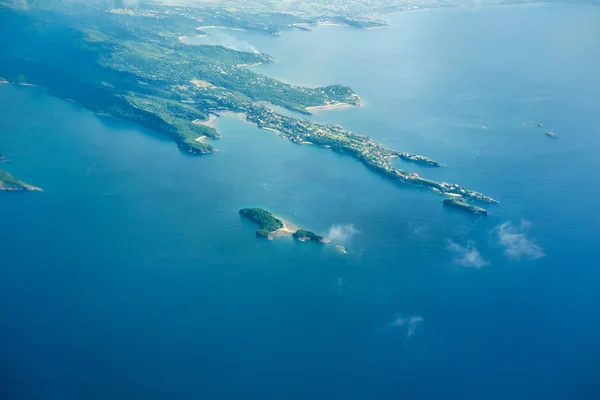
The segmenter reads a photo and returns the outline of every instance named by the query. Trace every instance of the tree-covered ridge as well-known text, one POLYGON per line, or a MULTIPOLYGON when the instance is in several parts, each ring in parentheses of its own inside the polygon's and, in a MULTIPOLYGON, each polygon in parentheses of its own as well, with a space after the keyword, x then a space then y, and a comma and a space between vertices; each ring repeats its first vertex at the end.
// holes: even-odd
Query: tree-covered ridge
POLYGON ((282 221, 269 212, 263 209, 259 208, 244 208, 239 211, 239 214, 249 219, 258 224, 260 228, 256 232, 257 236, 264 237, 268 237, 272 233, 284 227, 284 225, 282 221))

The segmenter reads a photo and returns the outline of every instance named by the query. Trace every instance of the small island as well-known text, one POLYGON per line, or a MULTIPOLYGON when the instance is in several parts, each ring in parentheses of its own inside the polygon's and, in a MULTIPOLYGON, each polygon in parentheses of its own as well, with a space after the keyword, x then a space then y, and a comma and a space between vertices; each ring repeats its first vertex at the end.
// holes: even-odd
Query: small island
POLYGON ((486 215, 489 213, 484 208, 478 207, 468 203, 461 198, 453 197, 454 198, 445 199, 442 203, 446 206, 457 208, 475 215, 486 215))
POLYGON ((287 235, 291 235, 297 240, 302 242, 309 241, 320 243, 329 243, 330 241, 326 238, 304 229, 297 229, 274 215, 268 211, 260 208, 244 208, 239 211, 239 214, 249 219, 258 224, 260 228, 256 232, 257 237, 272 239, 278 234, 287 235))
POLYGON ((293 235, 294 238, 298 240, 303 242, 306 241, 312 241, 320 243, 327 243, 330 241, 329 240, 322 236, 318 235, 313 232, 302 229, 298 229, 293 235))
POLYGON ((42 189, 25 183, 15 178, 10 174, 0 169, 0 191, 42 191, 42 189))
POLYGON ((557 139, 558 137, 558 135, 556 133, 552 132, 545 132, 545 135, 550 138, 553 139, 557 139))

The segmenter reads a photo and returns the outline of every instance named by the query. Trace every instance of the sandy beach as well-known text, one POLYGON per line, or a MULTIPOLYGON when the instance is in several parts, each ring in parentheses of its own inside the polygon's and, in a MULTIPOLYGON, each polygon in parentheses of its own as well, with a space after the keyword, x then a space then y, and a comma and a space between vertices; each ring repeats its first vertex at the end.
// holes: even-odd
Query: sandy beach
POLYGON ((197 27, 196 30, 215 29, 225 29, 233 31, 246 31, 246 29, 240 28, 232 28, 224 26, 218 26, 212 25, 210 26, 205 26, 197 27))
POLYGON ((240 67, 244 67, 249 68, 259 66, 263 64, 262 62, 256 62, 258 63, 248 64, 238 64, 235 66, 240 67))
POLYGON ((341 109, 353 107, 353 105, 348 103, 340 102, 338 103, 330 104, 326 105, 309 107, 306 108, 306 111, 311 112, 315 112, 329 110, 341 109))
POLYGON ((372 30, 385 29, 390 28, 390 25, 385 25, 387 26, 376 26, 365 28, 365 30, 372 30))
POLYGON ((278 219, 282 222, 284 226, 281 228, 269 234, 269 238, 271 241, 274 237, 281 236, 290 236, 294 234, 298 229, 299 228, 289 222, 279 217, 274 215, 274 217, 278 219))
MULTIPOLYGON (((185 43, 185 40, 191 37, 187 36, 183 35, 185 36, 179 36, 178 38, 180 42, 185 43)), ((200 34, 192 36, 194 38, 200 38, 208 36, 209 35, 203 34, 200 34)))
POLYGON ((279 135, 283 134, 278 130, 274 129, 275 128, 263 127, 265 128, 261 128, 265 130, 271 131, 279 135))
POLYGON ((330 22, 317 22, 317 24, 315 25, 322 26, 341 27, 347 27, 350 25, 346 24, 330 22))

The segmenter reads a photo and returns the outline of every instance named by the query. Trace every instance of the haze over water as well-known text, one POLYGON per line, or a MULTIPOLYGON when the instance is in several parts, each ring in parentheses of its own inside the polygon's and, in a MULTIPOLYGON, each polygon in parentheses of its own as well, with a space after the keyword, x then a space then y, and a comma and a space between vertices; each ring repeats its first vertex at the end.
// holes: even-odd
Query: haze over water
POLYGON ((261 72, 288 82, 310 85, 342 84, 351 86, 365 101, 365 107, 323 112, 310 118, 369 135, 386 146, 432 157, 448 166, 434 170, 400 162, 399 166, 433 179, 458 183, 501 200, 485 219, 442 208, 442 198, 429 191, 399 186, 382 178, 350 158, 309 146, 300 146, 232 117, 219 121, 222 138, 214 144, 221 152, 205 157, 184 156, 169 139, 127 123, 101 117, 45 94, 41 89, 0 86, 0 150, 11 159, 1 167, 46 192, 0 195, 4 228, 0 232, 0 316, 4 324, 0 352, 2 386, 9 398, 58 399, 320 398, 373 399, 507 398, 588 399, 600 397, 600 308, 600 249, 599 175, 600 11, 598 7, 556 5, 437 10, 390 15, 391 29, 366 31, 321 26, 312 32, 284 32, 280 38, 233 31, 227 43, 244 42, 276 57, 277 63, 259 67, 261 72), (236 214, 241 207, 264 207, 304 228, 333 236, 349 250, 344 256, 333 248, 279 238, 271 242, 254 238, 255 227, 236 214), (545 130, 558 133, 558 141, 544 137, 545 130), (544 129, 527 126, 523 122, 542 122, 544 129))

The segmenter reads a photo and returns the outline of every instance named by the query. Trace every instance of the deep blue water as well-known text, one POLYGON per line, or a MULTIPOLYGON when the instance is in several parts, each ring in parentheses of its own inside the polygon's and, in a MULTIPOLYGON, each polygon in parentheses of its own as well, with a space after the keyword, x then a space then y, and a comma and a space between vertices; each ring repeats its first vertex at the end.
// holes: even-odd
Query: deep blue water
POLYGON ((277 64, 259 67, 260 72, 291 82, 311 85, 348 84, 365 99, 366 107, 320 113, 311 118, 367 134, 388 146, 437 158, 448 167, 436 170, 398 163, 431 178, 459 183, 500 199, 487 218, 475 218, 443 208, 437 195, 387 182, 351 159, 323 149, 297 145, 231 117, 220 120, 219 154, 197 158, 182 155, 170 140, 126 123, 101 117, 46 95, 42 89, 0 86, 0 150, 11 159, 1 167, 46 192, 0 195, 3 214, 0 235, 0 378, 2 399, 189 399, 193 398, 488 399, 600 399, 600 212, 597 205, 600 194, 600 8, 559 5, 436 10, 391 15, 392 29, 368 31, 326 27, 272 37, 240 32, 225 33, 230 43, 241 42, 277 57, 277 64), (249 206, 262 206, 308 229, 326 234, 334 224, 343 227, 348 255, 338 254, 334 249, 280 238, 271 242, 255 239, 253 225, 239 218, 237 209, 249 206), (544 137, 545 129, 561 135, 556 141, 544 137), (524 125, 526 121, 544 123, 544 130, 524 125))

